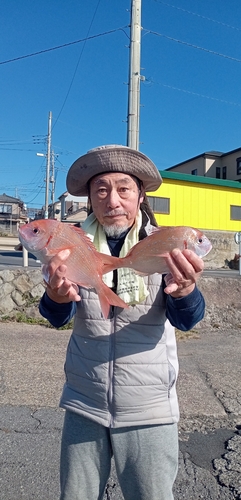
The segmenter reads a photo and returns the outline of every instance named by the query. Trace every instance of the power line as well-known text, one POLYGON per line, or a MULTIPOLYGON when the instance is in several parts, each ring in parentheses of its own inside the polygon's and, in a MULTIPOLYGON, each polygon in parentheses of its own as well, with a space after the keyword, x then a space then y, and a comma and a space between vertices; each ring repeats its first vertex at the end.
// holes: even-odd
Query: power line
POLYGON ((71 81, 65 98, 64 100, 61 108, 54 124, 52 128, 53 129, 58 121, 59 118, 62 112, 67 100, 74 81, 77 71, 80 61, 84 51, 87 40, 97 12, 99 5, 101 0, 98 0, 98 1, 94 14, 90 23, 90 25, 87 32, 87 37, 84 41, 84 43, 78 59, 76 67, 71 81))
POLYGON ((31 152, 35 152, 37 150, 33 149, 25 149, 17 148, 13 148, 1 147, 0 145, 0 150, 4 150, 17 151, 31 152))
POLYGON ((108 31, 94 35, 88 37, 64 44, 39 51, 28 54, 7 60, 3 61, 0 61, 0 65, 7 64, 13 62, 31 57, 45 53, 56 50, 76 44, 100 37, 117 32, 118 31, 124 31, 127 27, 128 29, 128 25, 121 27, 108 31))
POLYGON ((32 144, 32 141, 28 139, 27 140, 7 139, 3 139, 1 140, 0 138, 0 145, 12 145, 25 144, 23 143, 28 144, 32 144))
POLYGON ((40 190, 39 191, 36 195, 35 197, 28 201, 25 201, 26 204, 29 204, 33 202, 42 191, 42 190, 44 186, 41 186, 40 190))
POLYGON ((237 103, 232 101, 229 101, 222 99, 209 96, 198 93, 184 89, 179 88, 171 85, 165 84, 161 82, 155 81, 156 80, 146 78, 145 81, 145 82, 150 83, 157 84, 164 87, 179 91, 185 93, 195 96, 220 102, 222 103, 236 106, 241 107, 241 103, 237 103))
POLYGON ((208 49, 195 45, 191 43, 180 40, 161 33, 155 32, 154 31, 143 28, 143 32, 146 32, 146 34, 150 34, 168 39, 169 40, 174 41, 183 45, 185 45, 214 55, 228 59, 237 62, 241 63, 241 59, 236 58, 208 49))
POLYGON ((168 3, 163 1, 164 0, 153 0, 157 3, 159 3, 167 6, 181 11, 189 14, 209 21, 220 25, 226 27, 230 28, 234 30, 241 31, 241 29, 217 20, 213 19, 191 11, 185 9, 168 3))

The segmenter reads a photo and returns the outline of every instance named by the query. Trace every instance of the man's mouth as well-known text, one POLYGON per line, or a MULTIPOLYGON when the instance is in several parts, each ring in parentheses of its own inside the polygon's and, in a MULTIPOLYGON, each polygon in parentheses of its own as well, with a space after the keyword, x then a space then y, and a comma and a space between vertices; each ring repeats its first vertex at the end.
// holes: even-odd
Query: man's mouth
POLYGON ((108 213, 107 213, 103 216, 108 217, 114 217, 123 216, 127 216, 127 214, 122 212, 121 213, 119 212, 110 212, 108 213))

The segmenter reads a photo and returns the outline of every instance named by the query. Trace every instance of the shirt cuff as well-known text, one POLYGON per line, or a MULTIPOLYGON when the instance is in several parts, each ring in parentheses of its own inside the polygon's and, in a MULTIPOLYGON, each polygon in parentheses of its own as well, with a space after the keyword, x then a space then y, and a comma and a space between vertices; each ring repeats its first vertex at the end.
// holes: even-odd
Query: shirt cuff
POLYGON ((195 304, 199 303, 201 293, 196 286, 195 286, 194 290, 189 294, 183 297, 176 298, 171 296, 172 295, 168 295, 168 300, 174 308, 180 310, 180 309, 184 309, 192 307, 192 308, 195 307, 195 304))

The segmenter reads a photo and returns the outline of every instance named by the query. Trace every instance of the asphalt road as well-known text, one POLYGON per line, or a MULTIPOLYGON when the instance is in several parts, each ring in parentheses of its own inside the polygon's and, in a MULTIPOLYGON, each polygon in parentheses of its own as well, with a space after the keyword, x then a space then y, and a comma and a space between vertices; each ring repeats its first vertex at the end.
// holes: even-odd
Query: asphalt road
MULTIPOLYGON (((2 269, 8 267, 19 267, 23 266, 23 255, 21 251, 8 251, 0 250, 0 269, 2 269)), ((28 266, 31 267, 40 267, 41 265, 33 255, 29 253, 28 256, 28 266)))
POLYGON ((228 278, 232 277, 236 278, 240 276, 239 270, 236 270, 224 268, 219 268, 221 269, 204 269, 203 274, 205 276, 223 277, 228 278))
MULTIPOLYGON (((70 331, 59 331, 40 326, 14 323, 0 323, 0 463, 0 500, 59 500, 59 455, 61 434, 64 412, 58 406, 64 378, 63 367, 70 331)), ((235 330, 194 331, 184 340, 178 341, 178 347, 180 366, 178 389, 181 417, 179 427, 180 449, 179 470, 174 490, 174 500, 228 500, 241 499, 241 366, 240 361, 241 353, 240 330, 235 330)), ((107 485, 104 500, 123 500, 113 464, 112 473, 107 485)))

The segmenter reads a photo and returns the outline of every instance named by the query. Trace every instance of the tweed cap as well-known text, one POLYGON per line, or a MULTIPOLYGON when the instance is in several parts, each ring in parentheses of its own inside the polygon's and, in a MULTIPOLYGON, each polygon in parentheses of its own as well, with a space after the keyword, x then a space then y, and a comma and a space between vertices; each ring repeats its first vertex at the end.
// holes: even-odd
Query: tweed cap
POLYGON ((163 181, 158 170, 152 161, 142 153, 126 146, 116 145, 106 145, 92 149, 75 161, 68 171, 66 184, 69 193, 76 196, 88 196, 88 183, 92 177, 103 173, 112 172, 121 172, 135 176, 142 181, 143 185, 145 191, 156 191, 163 181))

